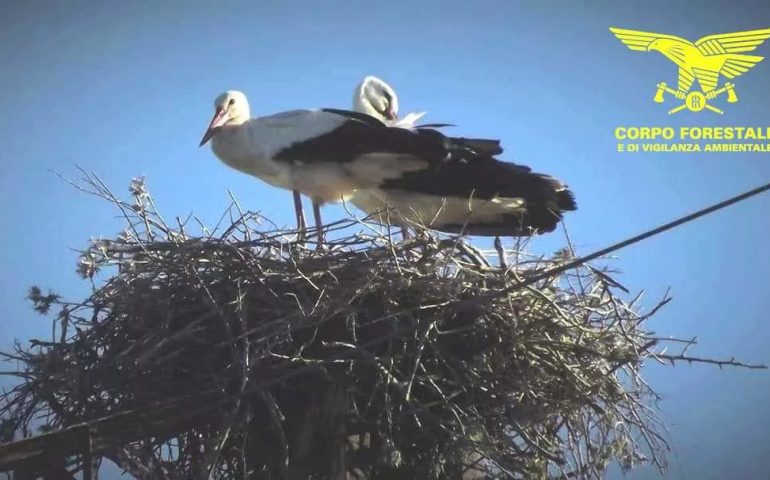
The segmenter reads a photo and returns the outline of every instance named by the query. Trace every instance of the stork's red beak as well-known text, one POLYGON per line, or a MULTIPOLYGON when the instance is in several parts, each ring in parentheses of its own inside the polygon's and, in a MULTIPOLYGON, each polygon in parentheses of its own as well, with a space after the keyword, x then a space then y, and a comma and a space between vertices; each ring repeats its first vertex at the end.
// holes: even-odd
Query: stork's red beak
POLYGON ((218 127, 222 126, 226 120, 226 110, 220 107, 217 107, 214 115, 206 131, 203 136, 199 145, 201 147, 207 143, 214 135, 218 127))

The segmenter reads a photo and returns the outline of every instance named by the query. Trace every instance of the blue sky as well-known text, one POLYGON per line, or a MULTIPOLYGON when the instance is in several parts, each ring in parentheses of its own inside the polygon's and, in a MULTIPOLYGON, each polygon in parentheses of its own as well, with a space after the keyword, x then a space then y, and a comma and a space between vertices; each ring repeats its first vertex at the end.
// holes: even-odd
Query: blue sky
MULTIPOLYGON (((770 126, 768 95, 770 63, 766 61, 735 81, 740 102, 726 106, 724 115, 684 112, 672 117, 651 100, 657 81, 675 82, 675 69, 663 56, 627 50, 607 29, 612 26, 669 33, 695 40, 708 34, 770 27, 770 5, 766 2, 538 2, 234 2, 3 1, 0 5, 0 163, 6 173, 0 177, 0 204, 4 234, 0 238, 0 347, 8 348, 14 340, 49 334, 50 320, 35 315, 23 299, 28 285, 38 284, 77 299, 90 287, 75 275, 76 248, 85 246, 89 236, 114 235, 121 224, 107 205, 78 193, 53 175, 54 170, 75 178, 75 164, 97 173, 118 192, 125 192, 130 177, 143 174, 166 216, 193 213, 213 225, 228 203, 228 188, 247 206, 289 226, 293 221, 290 195, 227 168, 206 148, 196 147, 211 113, 213 98, 224 89, 244 90, 256 115, 296 108, 349 106, 354 85, 367 73, 387 79, 398 91, 403 111, 426 110, 430 121, 455 123, 457 135, 501 138, 508 159, 566 179, 576 194, 580 209, 566 219, 570 236, 582 254, 770 180, 769 154, 618 154, 612 129, 632 125, 717 125, 770 126)), ((770 364, 768 313, 770 306, 768 236, 770 197, 766 194, 620 252, 610 265, 624 272, 619 279, 631 289, 646 289, 649 305, 670 286, 675 300, 649 324, 661 335, 697 336, 701 344, 694 353, 770 364)), ((651 367, 646 374, 663 396, 662 410, 672 433, 669 479, 759 478, 769 470, 770 374, 699 366, 651 367)), ((559 235, 535 240, 534 248, 548 253, 564 243, 559 235)), ((650 468, 631 473, 631 479, 658 478, 650 468)), ((345 213, 333 206, 324 213, 331 220, 345 213)), ((770 41, 754 53, 770 55, 770 41)))

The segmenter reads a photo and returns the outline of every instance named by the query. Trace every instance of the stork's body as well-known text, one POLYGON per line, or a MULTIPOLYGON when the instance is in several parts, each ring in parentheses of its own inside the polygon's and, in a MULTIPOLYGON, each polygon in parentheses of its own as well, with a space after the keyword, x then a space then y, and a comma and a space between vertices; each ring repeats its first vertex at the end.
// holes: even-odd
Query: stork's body
MULTIPOLYGON (((366 114, 381 121, 385 125, 396 127, 410 128, 425 114, 421 112, 413 112, 408 114, 402 119, 398 118, 399 102, 395 92, 385 81, 373 76, 367 76, 356 86, 353 96, 353 111, 366 114)), ((317 191, 325 198, 333 196, 334 200, 327 201, 346 200, 350 195, 343 194, 337 198, 341 190, 348 192, 354 185, 342 185, 345 181, 339 182, 341 172, 332 172, 325 165, 314 169, 310 168, 298 173, 300 178, 296 178, 297 188, 293 190, 295 211, 297 219, 298 231, 304 231, 306 223, 300 195, 300 191, 312 190, 317 191), (324 190, 324 186, 329 187, 324 190)), ((320 209, 321 201, 314 197, 312 201, 316 225, 320 235, 320 209)))
MULTIPOLYGON (((552 177, 533 173, 527 167, 497 160, 493 157, 503 152, 498 140, 454 138, 447 137, 446 141, 462 146, 466 153, 460 161, 432 164, 421 169, 406 171, 401 175, 385 180, 374 188, 358 189, 350 199, 358 208, 370 214, 378 214, 382 219, 401 226, 404 231, 413 222, 439 231, 493 236, 504 235, 519 236, 552 231, 562 217, 563 212, 577 209, 574 197, 565 184, 552 177)), ((386 116, 387 108, 398 97, 388 84, 374 77, 367 77, 354 92, 354 108, 393 126, 418 129, 424 128, 414 124, 425 114, 421 112, 406 115, 401 121, 386 116)))
POLYGON ((332 158, 324 158, 324 152, 320 150, 316 156, 307 144, 332 134, 348 120, 340 115, 317 110, 297 110, 264 117, 253 118, 241 124, 222 126, 212 141, 212 150, 226 164, 237 170, 253 175, 274 186, 301 192, 320 204, 341 201, 350 196, 357 186, 349 161, 336 161, 332 158))

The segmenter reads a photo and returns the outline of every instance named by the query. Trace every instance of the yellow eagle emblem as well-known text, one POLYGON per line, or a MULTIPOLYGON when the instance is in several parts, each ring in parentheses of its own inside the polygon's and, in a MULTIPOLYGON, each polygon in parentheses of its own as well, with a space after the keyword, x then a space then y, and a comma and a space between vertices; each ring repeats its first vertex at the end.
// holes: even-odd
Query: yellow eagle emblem
POLYGON ((683 38, 671 35, 609 27, 610 31, 633 51, 658 51, 678 66, 678 80, 676 90, 668 87, 664 82, 660 82, 654 100, 662 103, 666 92, 681 100, 685 100, 684 104, 669 111, 675 113, 687 108, 693 111, 699 111, 705 108, 718 113, 723 113, 720 109, 708 104, 706 100, 710 100, 723 93, 727 93, 729 102, 737 102, 737 97, 732 82, 726 82, 721 88, 717 88, 720 75, 732 79, 745 73, 765 57, 745 54, 756 49, 770 36, 770 29, 755 30, 705 36, 693 43, 683 38), (690 91, 696 79, 702 91, 690 91))

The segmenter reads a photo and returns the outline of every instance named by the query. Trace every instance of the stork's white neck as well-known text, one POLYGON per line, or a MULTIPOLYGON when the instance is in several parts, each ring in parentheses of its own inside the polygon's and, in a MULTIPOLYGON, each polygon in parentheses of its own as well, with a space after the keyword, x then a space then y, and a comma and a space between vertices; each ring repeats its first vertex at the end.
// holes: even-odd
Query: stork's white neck
POLYGON ((212 140, 212 151, 226 164, 238 170, 247 171, 254 168, 253 164, 261 162, 254 162, 255 153, 251 151, 252 146, 248 139, 248 131, 244 120, 239 122, 235 119, 232 119, 218 129, 212 140))
POLYGON ((355 89, 353 100, 353 106, 355 111, 367 114, 381 120, 385 120, 382 114, 378 110, 374 108, 367 96, 366 88, 366 84, 361 84, 355 89))

